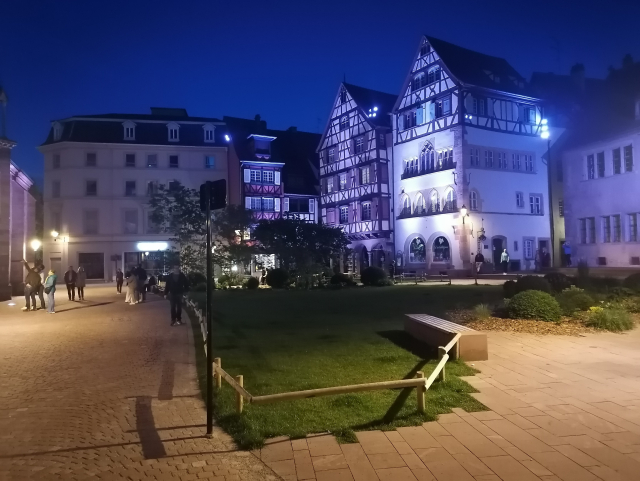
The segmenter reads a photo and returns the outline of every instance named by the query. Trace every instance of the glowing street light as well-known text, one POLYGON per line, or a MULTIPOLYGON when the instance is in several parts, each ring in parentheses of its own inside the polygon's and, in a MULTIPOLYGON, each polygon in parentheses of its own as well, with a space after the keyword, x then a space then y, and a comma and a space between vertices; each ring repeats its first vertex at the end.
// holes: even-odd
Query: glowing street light
POLYGON ((238 269, 237 265, 233 265, 231 268, 231 269, 233 272, 237 272, 238 270, 238 269))
POLYGON ((54 242, 58 238, 59 234, 56 230, 52 230, 51 232, 51 236, 54 238, 54 242))
POLYGON ((41 243, 38 239, 33 239, 30 244, 31 248, 35 251, 36 251, 40 248, 42 244, 41 243))

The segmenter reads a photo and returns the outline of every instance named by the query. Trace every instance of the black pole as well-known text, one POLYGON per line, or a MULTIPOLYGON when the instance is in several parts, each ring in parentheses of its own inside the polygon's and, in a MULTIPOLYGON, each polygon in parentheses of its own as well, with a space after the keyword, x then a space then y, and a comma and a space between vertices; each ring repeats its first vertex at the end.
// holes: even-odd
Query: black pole
POLYGON ((550 229, 550 252, 551 266, 549 267, 554 267, 555 263, 555 243, 554 208, 552 193, 553 188, 552 185, 553 180, 551 156, 551 142, 548 138, 548 159, 547 163, 548 169, 548 185, 549 207, 550 229))
POLYGON ((213 368, 212 363, 213 359, 212 324, 212 284, 211 259, 212 255, 211 236, 211 190, 210 182, 206 182, 206 250, 206 271, 207 279, 206 306, 207 336, 206 340, 207 346, 207 436, 210 437, 213 433, 213 368))

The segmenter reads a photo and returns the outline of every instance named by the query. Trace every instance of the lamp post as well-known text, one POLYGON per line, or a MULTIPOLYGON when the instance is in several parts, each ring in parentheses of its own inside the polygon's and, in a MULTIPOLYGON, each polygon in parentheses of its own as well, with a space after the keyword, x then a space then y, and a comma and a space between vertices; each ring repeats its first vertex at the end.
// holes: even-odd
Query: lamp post
POLYGON ((541 119, 541 125, 540 138, 547 140, 547 180, 548 188, 549 210, 550 234, 550 246, 549 250, 551 267, 554 265, 555 233, 553 210, 552 185, 551 162, 551 145, 549 128, 547 119, 541 119))

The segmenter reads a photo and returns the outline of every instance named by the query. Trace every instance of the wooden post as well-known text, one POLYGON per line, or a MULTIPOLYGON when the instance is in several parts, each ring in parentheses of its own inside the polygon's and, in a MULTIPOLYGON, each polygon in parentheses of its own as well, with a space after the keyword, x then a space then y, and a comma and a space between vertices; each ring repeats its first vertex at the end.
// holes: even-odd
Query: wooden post
MULTIPOLYGON (((222 377, 221 375, 217 370, 214 375, 216 382, 216 388, 220 389, 222 385, 222 377)), ((214 363, 218 366, 216 367, 221 368, 221 358, 217 357, 219 358, 214 358, 214 363)))
MULTIPOLYGON (((240 415, 243 411, 243 397, 240 393, 236 392, 236 399, 237 411, 240 415)), ((242 387, 243 387, 243 375, 237 375, 236 378, 237 383, 242 387)))
MULTIPOLYGON (((425 394, 426 390, 424 385, 416 386, 417 398, 417 402, 418 412, 423 413, 425 412, 425 394)), ((421 370, 416 373, 416 378, 424 378, 424 374, 421 370)))
MULTIPOLYGON (((447 354, 444 347, 440 346, 439 348, 438 346, 438 359, 441 360, 445 354, 447 354)), ((443 381, 447 380, 446 379, 445 367, 443 366, 442 370, 439 375, 439 380, 443 381)))

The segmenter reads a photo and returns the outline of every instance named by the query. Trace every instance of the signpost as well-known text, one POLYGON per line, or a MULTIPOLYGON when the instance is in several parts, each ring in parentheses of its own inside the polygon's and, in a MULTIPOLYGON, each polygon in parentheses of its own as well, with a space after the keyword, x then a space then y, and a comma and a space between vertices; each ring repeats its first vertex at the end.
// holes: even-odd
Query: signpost
POLYGON ((206 276, 207 280, 206 305, 207 336, 206 341, 207 367, 207 436, 211 437, 213 433, 213 353, 212 330, 212 256, 211 211, 226 207, 226 180, 222 179, 215 181, 208 181, 201 185, 200 190, 200 206, 206 215, 206 276))

